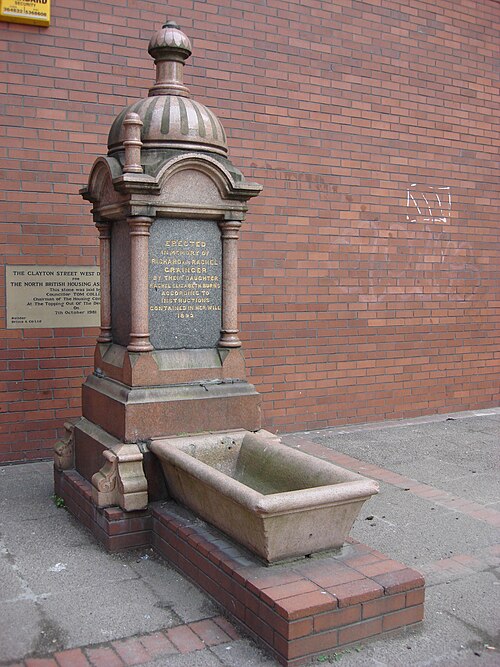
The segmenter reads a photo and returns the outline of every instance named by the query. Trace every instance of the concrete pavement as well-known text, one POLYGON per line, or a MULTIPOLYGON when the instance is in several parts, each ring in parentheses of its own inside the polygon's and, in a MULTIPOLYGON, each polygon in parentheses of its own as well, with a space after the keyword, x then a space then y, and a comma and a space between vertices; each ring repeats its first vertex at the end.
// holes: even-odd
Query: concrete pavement
MULTIPOLYGON (((500 665, 499 635, 500 549, 498 542, 500 523, 500 408, 480 411, 284 435, 285 443, 318 456, 318 444, 328 448, 333 459, 341 465, 380 480, 381 493, 364 506, 351 536, 424 573, 427 581, 426 618, 420 627, 389 637, 367 641, 316 659, 316 664, 338 662, 346 667, 405 666, 467 667, 471 665, 500 665)), ((51 462, 0 467, 0 665, 22 664, 28 667, 120 667, 133 664, 174 667, 184 665, 269 666, 277 664, 223 617, 214 603, 149 549, 117 555, 106 554, 83 527, 53 501, 51 462)))

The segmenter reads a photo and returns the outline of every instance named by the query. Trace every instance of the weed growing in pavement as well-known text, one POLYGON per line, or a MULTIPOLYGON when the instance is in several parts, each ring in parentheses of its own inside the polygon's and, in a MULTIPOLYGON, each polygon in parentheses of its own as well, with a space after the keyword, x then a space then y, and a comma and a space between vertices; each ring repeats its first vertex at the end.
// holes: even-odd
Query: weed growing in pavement
POLYGON ((358 646, 351 648, 347 648, 343 650, 334 652, 330 654, 326 655, 321 655, 317 657, 317 662, 322 663, 328 663, 332 664, 332 663, 340 661, 343 656, 349 654, 353 652, 359 652, 362 650, 362 646, 358 646))
POLYGON ((52 497, 52 499, 57 508, 66 508, 65 502, 63 498, 58 496, 59 495, 54 494, 52 497))

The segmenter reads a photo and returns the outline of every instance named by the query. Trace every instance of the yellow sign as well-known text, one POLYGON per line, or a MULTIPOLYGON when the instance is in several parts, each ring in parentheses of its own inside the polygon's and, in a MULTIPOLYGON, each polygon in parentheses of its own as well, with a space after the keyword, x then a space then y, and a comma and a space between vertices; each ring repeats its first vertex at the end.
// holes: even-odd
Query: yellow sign
POLYGON ((19 23, 26 23, 35 25, 46 26, 50 26, 50 0, 0 0, 0 20, 19 23))

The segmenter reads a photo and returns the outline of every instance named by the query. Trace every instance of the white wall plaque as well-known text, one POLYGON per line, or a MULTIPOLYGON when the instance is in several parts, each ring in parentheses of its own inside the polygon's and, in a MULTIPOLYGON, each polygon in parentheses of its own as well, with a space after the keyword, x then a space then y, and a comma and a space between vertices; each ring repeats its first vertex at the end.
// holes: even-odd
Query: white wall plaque
POLYGON ((7 329, 36 328, 71 328, 100 326, 100 289, 99 268, 92 266, 6 266, 6 293, 7 329))

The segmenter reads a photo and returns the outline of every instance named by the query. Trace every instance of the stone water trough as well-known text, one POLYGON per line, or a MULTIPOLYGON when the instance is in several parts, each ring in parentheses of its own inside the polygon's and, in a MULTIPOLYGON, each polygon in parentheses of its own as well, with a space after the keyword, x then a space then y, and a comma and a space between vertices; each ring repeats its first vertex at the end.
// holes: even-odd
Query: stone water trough
POLYGON ((148 448, 160 459, 169 492, 173 498, 253 552, 268 563, 305 556, 342 547, 363 503, 378 491, 378 484, 374 481, 325 461, 283 445, 278 437, 263 430, 253 433, 243 430, 180 437, 152 439, 148 448))

